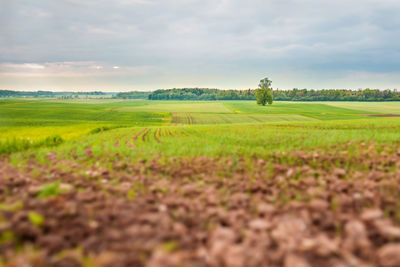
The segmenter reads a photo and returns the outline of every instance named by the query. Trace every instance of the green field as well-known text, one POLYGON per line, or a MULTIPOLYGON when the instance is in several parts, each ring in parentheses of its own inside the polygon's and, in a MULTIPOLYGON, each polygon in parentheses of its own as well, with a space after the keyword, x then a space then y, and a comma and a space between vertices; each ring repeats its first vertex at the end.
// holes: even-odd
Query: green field
POLYGON ((177 113, 173 112, 172 115, 172 123, 177 124, 223 124, 246 123, 264 123, 269 122, 292 121, 310 121, 314 120, 313 118, 292 114, 275 114, 271 115, 267 114, 243 114, 221 113, 214 114, 212 113, 183 113, 181 112, 177 113))
POLYGON ((376 113, 391 114, 400 114, 400 106, 398 102, 344 102, 329 102, 328 105, 339 107, 352 109, 367 112, 366 114, 376 113))
MULTIPOLYGON (((352 102, 302 103, 278 102, 271 106, 264 107, 255 105, 253 101, 188 102, 170 101, 116 101, 94 100, 88 101, 0 100, 0 141, 2 154, 50 145, 54 138, 60 138, 66 144, 59 148, 73 144, 67 141, 80 142, 87 139, 94 142, 103 135, 92 134, 119 128, 123 129, 108 132, 109 140, 116 140, 112 136, 117 133, 128 137, 143 127, 150 127, 151 131, 159 129, 178 129, 189 134, 176 138, 168 138, 162 146, 150 137, 142 149, 150 155, 157 150, 166 150, 183 155, 208 154, 212 151, 217 154, 228 154, 237 150, 253 153, 267 152, 272 148, 282 149, 302 146, 306 148, 342 143, 351 140, 370 140, 387 142, 397 140, 399 118, 381 118, 365 117, 366 114, 395 114, 400 108, 400 103, 366 103, 352 102)), ((102 146, 107 146, 107 142, 101 142, 102 146)))
POLYGON ((138 112, 189 112, 212 113, 230 113, 234 112, 221 102, 204 102, 184 101, 186 102, 178 101, 138 101, 133 104, 135 105, 130 105, 116 109, 119 111, 138 112))
POLYGON ((268 261, 273 266, 289 266, 293 251, 302 256, 301 266, 361 266, 364 262, 373 264, 363 266, 393 266, 380 264, 391 251, 400 239, 400 117, 386 115, 400 114, 400 103, 320 102, 276 102, 270 106, 259 106, 252 101, 131 101, 101 100, 79 101, 23 100, 0 100, 0 222, 0 266, 39 266, 43 262, 57 266, 72 262, 77 266, 131 266, 170 266, 232 266, 238 257, 241 263, 252 262, 251 266, 261 266, 268 261), (313 263, 306 265, 304 259, 313 263))

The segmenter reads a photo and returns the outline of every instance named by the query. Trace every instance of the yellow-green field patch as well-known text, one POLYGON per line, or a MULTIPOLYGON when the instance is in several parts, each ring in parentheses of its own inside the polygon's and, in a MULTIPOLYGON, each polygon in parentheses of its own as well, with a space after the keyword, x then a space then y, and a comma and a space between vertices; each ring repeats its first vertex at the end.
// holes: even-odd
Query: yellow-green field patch
POLYGON ((315 121, 316 119, 299 115, 285 114, 281 115, 277 114, 235 114, 223 113, 219 114, 201 113, 181 113, 173 113, 172 121, 170 122, 177 124, 221 124, 244 123, 262 123, 269 122, 292 121, 315 121))
POLYGON ((118 111, 131 112, 137 112, 141 111, 145 112, 198 112, 221 113, 232 113, 233 111, 225 106, 223 103, 219 102, 169 102, 165 102, 159 103, 155 102, 155 103, 148 102, 143 105, 131 106, 121 107, 117 109, 118 111))
POLYGON ((364 111, 373 113, 378 112, 376 113, 391 114, 400 114, 400 102, 327 102, 328 105, 338 107, 364 111))
MULTIPOLYGON (((0 127, 0 141, 11 140, 15 138, 20 139, 26 139, 34 141, 45 138, 49 136, 58 135, 64 139, 64 140, 68 140, 88 133, 94 129, 99 127, 99 124, 95 124, 81 123, 83 124, 78 124, 66 126, 44 126, 32 127, 28 126, 12 127, 0 127)), ((101 126, 107 126, 106 124, 101 126)))

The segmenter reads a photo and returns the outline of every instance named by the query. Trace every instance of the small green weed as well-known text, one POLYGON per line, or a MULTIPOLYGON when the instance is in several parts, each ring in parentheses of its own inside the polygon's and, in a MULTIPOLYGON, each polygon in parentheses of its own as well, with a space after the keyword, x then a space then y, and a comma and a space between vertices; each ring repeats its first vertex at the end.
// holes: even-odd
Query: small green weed
POLYGON ((56 181, 51 183, 45 184, 41 187, 37 195, 38 198, 41 199, 59 195, 62 193, 59 187, 59 186, 61 182, 60 181, 56 181))
POLYGON ((37 213, 38 212, 31 211, 30 213, 29 211, 28 217, 29 221, 34 225, 38 227, 42 225, 43 224, 45 219, 44 218, 41 214, 37 213))
POLYGON ((176 251, 179 247, 179 246, 178 242, 172 240, 170 241, 165 242, 161 245, 161 249, 165 252, 170 253, 176 251))

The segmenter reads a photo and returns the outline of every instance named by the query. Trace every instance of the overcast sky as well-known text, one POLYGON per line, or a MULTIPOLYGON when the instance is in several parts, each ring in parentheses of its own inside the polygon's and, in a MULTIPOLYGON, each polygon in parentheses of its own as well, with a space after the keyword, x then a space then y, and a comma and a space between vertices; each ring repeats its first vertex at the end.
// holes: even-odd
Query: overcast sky
POLYGON ((268 77, 272 80, 274 88, 395 88, 400 88, 400 0, 172 0, 0 0, 0 89, 33 90, 102 90, 109 91, 146 90, 177 87, 255 88, 261 78, 268 77))

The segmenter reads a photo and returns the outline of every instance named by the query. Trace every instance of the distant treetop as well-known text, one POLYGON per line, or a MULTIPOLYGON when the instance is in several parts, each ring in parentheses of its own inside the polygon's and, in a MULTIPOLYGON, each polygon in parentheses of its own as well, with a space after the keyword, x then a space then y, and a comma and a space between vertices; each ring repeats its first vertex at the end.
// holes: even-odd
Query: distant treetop
MULTIPOLYGON (((400 101, 400 92, 393 90, 363 89, 365 90, 332 89, 314 90, 294 88, 290 90, 271 90, 272 94, 273 100, 288 101, 400 101)), ((257 89, 237 90, 224 90, 204 88, 187 88, 175 89, 163 89, 157 90, 149 94, 148 99, 153 100, 256 100, 256 95, 257 89)))
MULTIPOLYGON (((400 101, 400 92, 396 90, 390 90, 366 89, 362 90, 330 89, 317 90, 309 89, 299 89, 295 88, 290 90, 272 90, 273 100, 284 101, 400 101)), ((117 93, 113 98, 126 99, 139 99, 162 100, 252 100, 256 100, 256 89, 236 90, 224 90, 205 88, 187 88, 175 89, 162 89, 151 92, 146 92, 138 91, 117 93)), ((74 96, 75 94, 84 95, 102 96, 112 94, 98 91, 92 92, 65 92, 37 91, 33 92, 27 91, 0 90, 0 98, 16 98, 20 97, 43 98, 57 98, 68 95, 74 96)))
POLYGON ((272 81, 267 78, 265 78, 261 80, 255 94, 256 96, 257 104, 265 106, 268 103, 270 106, 273 102, 273 96, 271 87, 272 83, 272 81))

